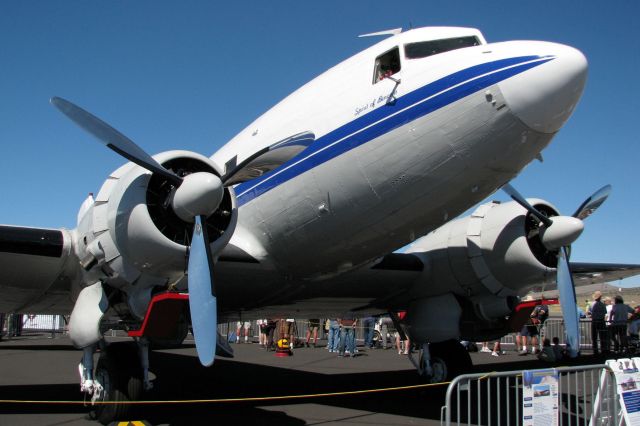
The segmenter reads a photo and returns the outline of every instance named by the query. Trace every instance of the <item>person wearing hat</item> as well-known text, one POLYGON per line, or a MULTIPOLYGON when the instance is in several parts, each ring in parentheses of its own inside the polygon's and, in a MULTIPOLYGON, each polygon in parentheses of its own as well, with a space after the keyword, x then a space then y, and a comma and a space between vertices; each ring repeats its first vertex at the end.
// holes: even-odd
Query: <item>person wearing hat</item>
POLYGON ((599 345, 601 350, 604 354, 609 351, 609 338, 605 321, 605 318, 607 311, 605 304, 601 300, 603 294, 599 291, 595 291, 592 297, 593 301, 588 310, 588 314, 591 318, 591 325, 592 347, 594 355, 599 354, 599 345), (598 345, 598 339, 601 343, 598 345))

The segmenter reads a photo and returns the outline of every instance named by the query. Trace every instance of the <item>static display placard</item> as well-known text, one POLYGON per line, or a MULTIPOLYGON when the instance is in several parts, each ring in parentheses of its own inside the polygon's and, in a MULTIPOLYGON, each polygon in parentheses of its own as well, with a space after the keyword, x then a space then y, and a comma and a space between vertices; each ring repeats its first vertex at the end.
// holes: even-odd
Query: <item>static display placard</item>
POLYGON ((635 358, 631 359, 625 358, 615 360, 609 360, 605 363, 613 370, 616 380, 616 391, 620 398, 620 402, 623 409, 623 413, 626 425, 640 425, 640 358, 635 358))
POLYGON ((558 403, 558 374, 556 369, 541 369, 539 370, 525 370, 522 375, 523 379, 522 421, 523 426, 556 426, 559 424, 558 403))

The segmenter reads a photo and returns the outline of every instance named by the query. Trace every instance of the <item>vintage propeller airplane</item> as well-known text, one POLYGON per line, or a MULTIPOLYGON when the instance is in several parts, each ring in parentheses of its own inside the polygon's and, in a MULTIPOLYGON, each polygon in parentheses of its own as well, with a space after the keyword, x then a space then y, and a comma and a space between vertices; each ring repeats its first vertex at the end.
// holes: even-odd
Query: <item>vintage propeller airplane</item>
MULTIPOLYGON (((330 69, 274 106, 209 158, 189 151, 168 151, 152 156, 105 122, 65 99, 54 97, 50 102, 72 121, 129 161, 110 175, 96 196, 89 196, 81 206, 75 230, 0 226, 0 312, 71 313, 69 331, 72 342, 85 352, 80 367, 83 391, 98 399, 123 401, 139 398, 141 387, 150 388, 148 346, 155 341, 181 343, 191 324, 200 361, 205 367, 232 351, 216 333, 218 321, 282 316, 315 317, 337 316, 349 310, 368 315, 391 313, 399 328, 423 349, 416 367, 431 381, 441 380, 471 365, 458 339, 485 340, 504 335, 519 297, 535 286, 559 287, 570 349, 576 354, 579 340, 573 276, 588 282, 604 282, 640 273, 640 265, 570 264, 567 249, 583 231, 583 220, 604 202, 611 188, 605 185, 570 216, 562 216, 553 205, 541 199, 525 199, 508 183, 548 145, 572 113, 582 93, 587 75, 587 61, 581 52, 565 45, 534 41, 487 43, 480 31, 471 28, 431 27, 398 32, 330 69), (138 345, 104 345, 96 368, 92 358, 107 328, 126 329, 138 345), (480 205, 470 216, 453 219, 502 187, 515 201, 480 205), (407 310, 403 322, 392 313, 407 310), (393 252, 411 243, 403 253, 393 252)), ((107 423, 127 411, 127 404, 97 406, 98 419, 107 423)))

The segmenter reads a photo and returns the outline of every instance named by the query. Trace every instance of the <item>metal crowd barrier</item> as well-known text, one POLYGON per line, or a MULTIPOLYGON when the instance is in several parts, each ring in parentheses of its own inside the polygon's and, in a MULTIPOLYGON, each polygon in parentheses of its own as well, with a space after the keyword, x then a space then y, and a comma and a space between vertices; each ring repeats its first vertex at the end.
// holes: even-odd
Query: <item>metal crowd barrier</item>
POLYGON ((56 334, 63 334, 66 330, 66 321, 63 315, 26 314, 13 314, 11 315, 5 315, 1 332, 4 337, 10 338, 16 336, 30 336, 42 334, 50 334, 51 337, 55 337, 56 334))
MULTIPOLYGON (((523 425, 521 406, 523 392, 522 371, 511 371, 460 375, 454 379, 447 388, 445 404, 441 409, 441 425, 488 425, 495 426, 523 425)), ((558 415, 559 425, 618 426, 621 418, 619 402, 617 397, 615 377, 610 368, 604 365, 590 365, 586 366, 566 367, 555 368, 559 375, 558 384, 558 415)))
MULTIPOLYGON (((566 342, 564 322, 562 319, 557 319, 547 319, 544 324, 540 329, 539 343, 540 347, 544 338, 548 338, 551 340, 555 337, 559 338, 559 343, 564 346, 566 342)), ((591 326, 591 320, 587 319, 579 320, 580 334, 581 332, 580 345, 580 349, 591 349, 592 345, 591 326)), ((501 342, 502 345, 515 345, 515 339, 516 333, 512 333, 502 337, 501 342)))
MULTIPOLYGON (((304 342, 306 338, 306 333, 308 329, 308 319, 300 319, 295 321, 295 325, 292 330, 293 335, 295 335, 298 342, 304 342)), ((235 336, 237 329, 237 321, 218 324, 218 330, 222 336, 227 336, 229 339, 231 335, 235 336)), ((364 328, 362 325, 361 319, 359 319, 359 323, 355 328, 355 334, 356 342, 360 343, 364 342, 364 328)), ((260 330, 257 321, 253 320, 250 327, 249 336, 255 341, 257 340, 260 330)), ((321 319, 320 326, 318 332, 318 341, 323 340, 327 341, 328 335, 324 328, 326 319, 321 319)), ((389 343, 390 345, 394 344, 393 336, 392 336, 389 343)), ((278 337, 278 328, 276 328, 276 337, 278 337)))
MULTIPOLYGON (((21 318, 22 327, 21 334, 26 335, 49 333, 53 336, 57 333, 62 335, 66 330, 66 322, 63 315, 28 315, 5 315, 4 336, 8 337, 12 336, 16 326, 17 317, 21 318)), ((565 344, 564 320, 560 319, 548 319, 540 331, 540 346, 544 338, 558 337, 561 345, 565 344)), ((591 320, 580 320, 581 340, 580 349, 591 349, 591 320)), ((299 341, 305 339, 308 323, 308 319, 295 320, 294 332, 299 341)), ((221 335, 226 336, 236 332, 236 321, 218 324, 221 335)), ((504 336, 501 340, 501 344, 509 346, 515 345, 515 333, 504 336)), ((250 335, 254 340, 258 340, 259 328, 256 321, 251 321, 250 335)), ((361 321, 356 328, 356 342, 364 342, 364 331, 361 321)), ((324 319, 322 319, 318 333, 318 340, 326 340, 327 336, 324 330, 324 319)), ((393 346, 393 332, 389 343, 393 346)))

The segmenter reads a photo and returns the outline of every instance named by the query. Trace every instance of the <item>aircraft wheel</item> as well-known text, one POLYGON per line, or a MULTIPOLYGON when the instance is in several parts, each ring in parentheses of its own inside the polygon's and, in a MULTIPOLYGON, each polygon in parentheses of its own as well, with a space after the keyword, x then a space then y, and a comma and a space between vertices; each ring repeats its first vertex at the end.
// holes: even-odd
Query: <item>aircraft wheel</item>
POLYGON ((382 347, 382 338, 381 334, 378 330, 374 330, 373 339, 372 338, 373 343, 373 347, 378 348, 378 349, 382 347))
MULTIPOLYGON (((449 381, 461 374, 464 374, 470 371, 473 365, 470 356, 464 347, 457 340, 448 340, 448 341, 430 344, 432 374, 429 377, 425 376, 430 383, 437 383, 449 381)), ((419 365, 424 369, 426 363, 422 353, 419 365)))
POLYGON ((95 378, 104 388, 102 396, 98 401, 108 401, 116 402, 112 404, 96 405, 91 415, 95 419, 105 425, 109 424, 117 420, 126 420, 126 416, 130 413, 132 406, 127 402, 140 399, 143 388, 143 379, 136 345, 128 342, 118 342, 108 346, 106 351, 101 354, 96 367, 95 378))

